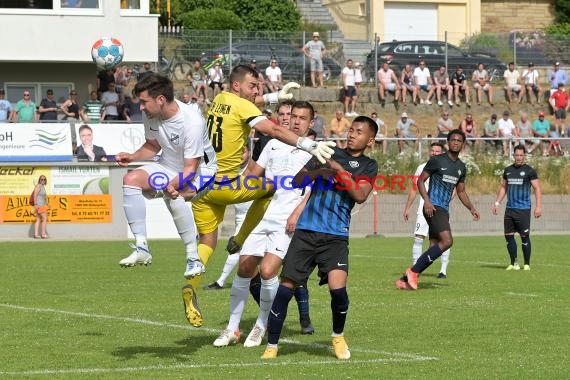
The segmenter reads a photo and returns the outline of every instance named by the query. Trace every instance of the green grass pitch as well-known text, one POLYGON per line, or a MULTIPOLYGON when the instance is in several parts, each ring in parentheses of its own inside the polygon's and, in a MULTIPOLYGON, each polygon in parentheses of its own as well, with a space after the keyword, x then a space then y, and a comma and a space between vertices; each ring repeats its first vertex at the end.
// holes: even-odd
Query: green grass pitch
MULTIPOLYGON (((154 379, 169 378, 192 379, 289 379, 296 378, 353 379, 569 379, 570 375, 568 360, 570 304, 568 236, 532 236, 533 258, 530 272, 508 272, 504 270, 508 262, 504 239, 497 237, 456 237, 446 279, 437 279, 439 259, 421 276, 419 291, 401 291, 394 288, 394 281, 411 261, 412 238, 352 239, 350 244, 349 311, 345 333, 352 355, 349 361, 336 361, 330 349, 330 298, 326 288, 317 286, 316 276, 309 281, 311 316, 317 332, 311 336, 300 335, 296 302, 291 301, 277 360, 266 362, 259 359, 265 347, 244 348, 242 344, 217 349, 211 345, 229 317, 229 288, 218 291, 200 291, 199 300, 205 319, 204 327, 195 330, 184 319, 180 289, 183 285, 184 255, 180 241, 150 241, 155 260, 152 266, 122 269, 117 262, 130 252, 125 242, 58 242, 0 243, 1 274, 0 279, 0 378, 115 379, 154 379)), ((225 257, 222 241, 201 283, 205 285, 218 278, 225 257)), ((257 314, 257 305, 250 297, 242 322, 242 340, 249 333, 257 314)))

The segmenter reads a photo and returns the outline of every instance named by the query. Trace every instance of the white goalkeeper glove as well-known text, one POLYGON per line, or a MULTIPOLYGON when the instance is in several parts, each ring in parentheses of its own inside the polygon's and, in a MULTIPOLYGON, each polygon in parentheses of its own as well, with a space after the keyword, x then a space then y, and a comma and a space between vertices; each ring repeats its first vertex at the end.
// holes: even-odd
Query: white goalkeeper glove
POLYGON ((326 161, 324 160, 331 157, 334 151, 332 148, 337 144, 332 141, 322 141, 318 142, 306 137, 299 137, 296 146, 300 149, 305 151, 311 154, 317 158, 323 165, 326 161))
POLYGON ((293 99, 293 94, 289 92, 293 89, 299 89, 300 85, 295 82, 289 82, 280 91, 263 95, 263 99, 266 104, 276 104, 284 101, 293 99))

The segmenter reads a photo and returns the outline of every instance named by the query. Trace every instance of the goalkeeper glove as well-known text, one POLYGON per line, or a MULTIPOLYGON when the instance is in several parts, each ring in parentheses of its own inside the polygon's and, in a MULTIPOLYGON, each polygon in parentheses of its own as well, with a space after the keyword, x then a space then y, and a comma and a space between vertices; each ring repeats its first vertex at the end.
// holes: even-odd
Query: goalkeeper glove
POLYGON ((323 165, 326 161, 324 160, 331 157, 334 151, 332 148, 336 145, 334 141, 323 141, 317 142, 305 137, 299 137, 296 146, 300 149, 310 153, 317 158, 323 165))
POLYGON ((263 95, 263 99, 266 104, 276 104, 280 102, 293 99, 293 94, 289 92, 293 89, 299 89, 300 85, 295 82, 289 82, 280 91, 263 95))

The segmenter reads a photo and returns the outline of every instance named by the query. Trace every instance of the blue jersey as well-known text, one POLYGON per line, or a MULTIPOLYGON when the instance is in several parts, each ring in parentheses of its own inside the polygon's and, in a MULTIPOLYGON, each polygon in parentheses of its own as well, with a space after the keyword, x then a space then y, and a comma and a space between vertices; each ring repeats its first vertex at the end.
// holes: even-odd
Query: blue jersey
POLYGON ((464 183, 466 174, 466 165, 459 159, 453 161, 447 153, 430 157, 423 171, 430 174, 428 193, 431 203, 448 211, 453 192, 458 183, 464 183))
POLYGON ((515 166, 514 164, 509 166, 504 170, 503 177, 507 184, 507 195, 508 199, 506 207, 513 209, 520 209, 527 210, 531 209, 531 181, 538 179, 537 173, 533 168, 526 164, 519 166, 515 166))
MULTIPOLYGON (((318 178, 312 188, 310 197, 298 221, 296 228, 340 236, 348 236, 351 217, 351 211, 356 203, 349 195, 345 185, 336 186, 329 179, 318 178)), ((354 157, 348 154, 346 150, 335 147, 332 159, 339 163, 355 180, 360 179, 372 183, 373 179, 377 174, 378 168, 376 161, 365 156, 354 157)), ((305 167, 310 171, 322 166, 314 157, 305 167)))

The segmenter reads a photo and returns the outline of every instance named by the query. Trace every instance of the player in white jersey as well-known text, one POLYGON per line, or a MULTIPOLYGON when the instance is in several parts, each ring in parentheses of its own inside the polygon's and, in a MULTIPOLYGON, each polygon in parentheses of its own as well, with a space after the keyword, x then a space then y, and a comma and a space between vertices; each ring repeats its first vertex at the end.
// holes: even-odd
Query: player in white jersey
MULTIPOLYGON (((245 347, 259 346, 266 330, 269 312, 279 284, 278 271, 287 251, 291 238, 290 226, 296 224, 296 220, 289 219, 299 216, 293 212, 302 201, 305 194, 302 189, 293 189, 291 182, 293 178, 310 159, 311 155, 294 147, 274 139, 268 141, 257 162, 251 162, 245 174, 257 177, 264 176, 274 181, 277 189, 261 221, 247 238, 240 253, 238 272, 232 285, 230 300, 230 318, 227 326, 214 342, 214 346, 221 347, 238 342, 240 337, 239 325, 247 299, 250 282, 256 271, 259 263, 261 276, 260 311, 254 327, 244 343, 245 347)), ((312 105, 307 102, 299 101, 294 103, 291 114, 291 130, 300 136, 305 136, 313 122, 314 112, 312 105)))
MULTIPOLYGON (((417 214, 415 232, 415 238, 412 250, 413 266, 421 255, 423 251, 423 245, 424 239, 428 236, 429 228, 428 224, 423 214, 423 207, 424 203, 423 198, 420 197, 419 205, 417 210, 417 214)), ((416 197, 417 191, 414 186, 410 189, 407 200, 404 212, 404 220, 408 221, 411 208, 416 197)), ((447 267, 449 262, 450 249, 449 249, 442 253, 441 264, 441 269, 438 278, 446 278, 447 267)), ((430 145, 430 157, 442 154, 444 151, 444 146, 439 142, 435 142, 430 145)), ((426 163, 419 165, 414 175, 414 183, 415 183, 423 171, 426 163)), ((425 184, 426 188, 429 188, 429 178, 425 184)))
POLYGON ((217 167, 216 155, 209 139, 204 119, 197 111, 174 98, 173 84, 168 78, 155 74, 150 74, 136 84, 134 91, 140 99, 140 108, 144 112, 143 121, 145 128, 145 143, 134 153, 121 152, 116 155, 117 164, 125 167, 134 162, 151 160, 161 151, 159 158, 156 162, 145 165, 129 172, 123 177, 123 205, 129 226, 135 238, 134 250, 129 256, 119 262, 122 267, 151 264, 152 260, 147 241, 145 197, 149 198, 162 197, 170 213, 185 246, 187 261, 184 277, 189 278, 202 274, 204 269, 197 252, 196 231, 192 209, 186 203, 184 198, 172 196, 173 192, 189 188, 199 190, 207 186, 216 173, 217 167))

